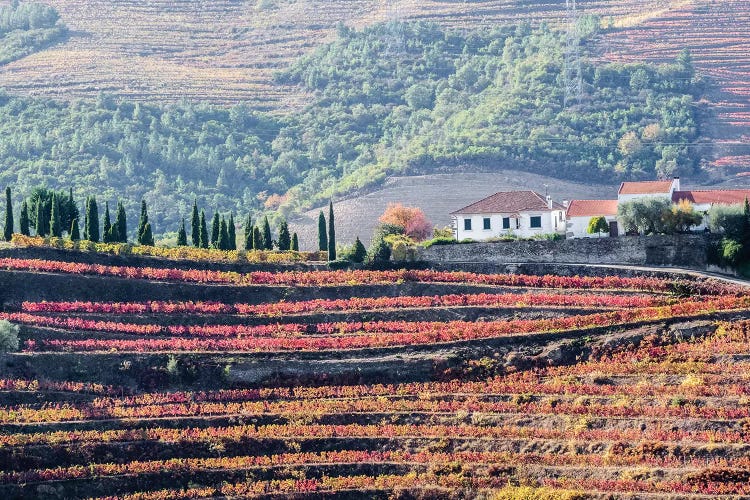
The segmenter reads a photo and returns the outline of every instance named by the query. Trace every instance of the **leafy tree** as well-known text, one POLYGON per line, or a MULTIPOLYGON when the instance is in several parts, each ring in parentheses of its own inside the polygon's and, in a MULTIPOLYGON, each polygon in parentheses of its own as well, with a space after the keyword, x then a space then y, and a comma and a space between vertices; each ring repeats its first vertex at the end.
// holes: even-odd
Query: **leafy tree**
POLYGON ((180 246, 187 246, 187 237, 184 218, 183 217, 182 222, 180 228, 178 231, 177 241, 177 245, 180 246))
POLYGON ((125 209, 122 202, 118 201, 117 211, 114 225, 112 227, 112 231, 116 238, 112 241, 116 241, 122 243, 127 243, 127 221, 125 209))
POLYGON ((6 207, 4 229, 4 240, 9 242, 12 238, 13 232, 13 213, 11 195, 11 191, 10 187, 6 187, 6 207))
POLYGON ((200 218, 198 209, 197 204, 197 199, 195 199, 193 204, 191 216, 191 233, 192 245, 195 247, 200 247, 200 218))
POLYGON ((78 241, 81 239, 80 236, 80 232, 78 220, 77 218, 73 220, 69 233, 71 242, 72 241, 78 241))
POLYGON ((237 250, 236 235, 236 229, 235 222, 233 217, 233 213, 230 213, 229 219, 227 223, 228 229, 228 250, 237 250))
POLYGON ((351 256, 352 262, 359 263, 363 263, 367 256, 367 250, 360 240, 358 236, 357 236, 355 241, 354 246, 351 256))
POLYGON ((210 241, 212 246, 219 249, 220 227, 220 217, 218 212, 215 212, 212 220, 211 239, 210 241))
POLYGON ((397 225, 403 228, 406 235, 416 241, 422 241, 428 238, 432 234, 433 226, 427 219, 423 211, 417 207, 406 207, 399 203, 395 204, 390 203, 379 219, 381 223, 397 225))
POLYGON ((103 224, 102 231, 102 239, 104 243, 110 243, 116 241, 113 237, 111 219, 108 205, 108 201, 105 201, 105 211, 103 224))
POLYGON ((702 215, 696 212, 692 204, 686 200, 682 200, 677 204, 672 206, 670 211, 665 214, 665 226, 668 233, 684 233, 689 231, 692 227, 700 225, 703 219, 702 215))
POLYGON ((56 195, 53 195, 52 200, 51 207, 50 224, 50 232, 51 236, 60 238, 62 235, 62 227, 60 217, 60 205, 56 195))
POLYGON ((659 198, 644 197, 635 199, 631 201, 619 204, 618 209, 618 218, 622 223, 627 233, 636 232, 643 234, 650 234, 663 233, 668 231, 667 224, 672 205, 670 200, 659 198))
POLYGON ((144 229, 140 239, 139 240, 139 244, 149 246, 154 246, 154 239, 152 231, 150 222, 147 222, 144 227, 144 229))
MULTIPOLYGON (((146 229, 146 225, 149 224, 149 220, 147 206, 145 199, 141 201, 141 209, 139 222, 137 235, 137 239, 138 243, 144 245, 148 244, 143 242, 148 240, 144 235, 146 229)), ((153 240, 153 236, 149 239, 153 240)))
POLYGON ((328 260, 332 261, 336 260, 336 249, 335 226, 334 216, 333 205, 331 201, 329 205, 328 230, 328 260))
POLYGON ((609 231, 609 226, 607 222, 605 217, 601 216, 591 217, 587 229, 587 234, 597 234, 601 237, 601 233, 609 231))
POLYGON ((264 239, 260 229, 256 225, 253 229, 253 248, 256 250, 262 250, 265 248, 264 243, 264 239))
POLYGON ((244 227, 244 247, 247 251, 253 249, 253 226, 251 216, 252 215, 248 214, 244 227))
POLYGON ((23 200, 21 207, 20 220, 19 219, 20 233, 26 236, 30 236, 30 225, 28 205, 27 201, 23 200))
POLYGON ((209 234, 207 229, 207 225, 204 210, 201 210, 199 219, 200 225, 199 237, 200 243, 200 248, 209 248, 209 234))
POLYGON ((86 219, 85 238, 90 241, 96 242, 100 242, 100 233, 98 209, 96 198, 92 196, 88 199, 86 213, 86 219))
POLYGON ((19 327, 5 320, 0 320, 0 353, 14 352, 18 350, 20 345, 18 335, 19 331, 19 327))
POLYGON ((318 219, 318 236, 319 248, 320 252, 328 250, 328 240, 327 233, 326 220, 323 211, 320 211, 318 219))
POLYGON ((263 249, 268 250, 273 250, 273 241, 269 221, 267 216, 264 217, 262 232, 263 240, 263 249))
POLYGON ((289 251, 291 248, 291 239, 288 224, 286 220, 282 220, 279 227, 279 233, 278 246, 280 251, 289 251))
POLYGON ((292 251, 299 252, 299 243, 298 236, 296 232, 294 232, 292 236, 291 245, 291 249, 292 251))

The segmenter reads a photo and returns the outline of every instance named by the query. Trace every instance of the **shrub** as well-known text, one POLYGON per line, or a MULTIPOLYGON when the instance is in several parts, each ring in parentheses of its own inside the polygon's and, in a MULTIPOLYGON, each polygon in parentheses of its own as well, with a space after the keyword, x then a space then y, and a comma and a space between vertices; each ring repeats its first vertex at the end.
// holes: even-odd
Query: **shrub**
POLYGON ((19 331, 19 327, 3 319, 0 323, 0 352, 14 352, 18 350, 19 346, 19 340, 18 335, 19 331))
POLYGON ((724 237, 721 244, 721 257, 724 262, 732 266, 736 266, 738 263, 742 254, 743 249, 742 245, 738 241, 724 237))
POLYGON ((445 245, 454 244, 458 242, 452 237, 436 237, 430 240, 423 242, 422 244, 426 249, 434 245, 445 245))

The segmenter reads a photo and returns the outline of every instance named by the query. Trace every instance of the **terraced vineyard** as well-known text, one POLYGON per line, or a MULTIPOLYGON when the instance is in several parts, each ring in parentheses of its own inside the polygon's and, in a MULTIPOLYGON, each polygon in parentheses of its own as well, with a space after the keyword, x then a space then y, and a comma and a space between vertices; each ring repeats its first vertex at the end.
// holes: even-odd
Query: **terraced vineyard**
POLYGON ((744 288, 690 276, 570 277, 431 271, 321 271, 308 267, 284 272, 171 269, 167 267, 133 268, 112 257, 111 266, 15 258, 12 254, 0 262, 2 319, 21 325, 22 352, 4 357, 0 381, 0 491, 7 497, 172 499, 176 498, 304 496, 456 498, 515 491, 509 484, 541 486, 576 497, 749 494, 750 465, 747 448, 750 417, 747 352, 750 342, 750 298, 744 288))
MULTIPOLYGON (((525 20, 556 22, 564 18, 560 2, 518 2, 514 0, 494 0, 475 2, 352 0, 342 1, 246 0, 186 1, 180 2, 129 0, 48 0, 58 10, 71 31, 70 39, 65 43, 0 68, 3 85, 10 92, 64 98, 94 98, 101 90, 137 100, 170 101, 186 99, 224 103, 248 102, 261 109, 285 109, 301 104, 305 98, 298 90, 271 84, 272 73, 332 37, 338 22, 359 27, 392 18, 434 20, 453 27, 472 27, 525 20)), ((590 1, 583 8, 625 24, 661 11, 662 0, 590 1)))
POLYGON ((711 165, 717 169, 728 168, 731 173, 750 170, 750 70, 750 42, 745 28, 750 21, 750 9, 747 2, 740 0, 725 0, 718 2, 698 1, 686 2, 674 9, 660 13, 631 28, 617 31, 607 37, 605 46, 611 48, 607 55, 609 59, 625 61, 665 61, 676 56, 684 48, 690 49, 697 69, 719 89, 710 94, 710 110, 713 115, 707 122, 708 128, 703 131, 715 143, 715 158, 711 165))

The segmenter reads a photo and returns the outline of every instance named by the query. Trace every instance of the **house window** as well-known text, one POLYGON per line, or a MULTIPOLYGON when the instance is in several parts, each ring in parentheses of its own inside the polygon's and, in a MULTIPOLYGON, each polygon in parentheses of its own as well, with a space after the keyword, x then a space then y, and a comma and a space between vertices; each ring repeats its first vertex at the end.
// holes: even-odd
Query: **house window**
POLYGON ((464 230, 469 231, 473 230, 472 229, 471 219, 467 219, 464 219, 464 230))
POLYGON ((542 220, 541 216, 531 216, 530 219, 530 228, 541 228, 542 226, 542 220))
POLYGON ((483 218, 483 229, 486 230, 490 230, 491 228, 491 219, 489 218, 483 218))
POLYGON ((510 217, 504 217, 502 220, 502 228, 505 229, 510 229, 510 217))

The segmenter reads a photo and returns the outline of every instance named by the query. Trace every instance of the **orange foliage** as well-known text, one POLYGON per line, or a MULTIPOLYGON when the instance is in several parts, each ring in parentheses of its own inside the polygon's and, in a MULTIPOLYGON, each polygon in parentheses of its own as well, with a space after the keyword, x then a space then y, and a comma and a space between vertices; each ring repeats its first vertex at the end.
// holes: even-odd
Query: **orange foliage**
POLYGON ((407 236, 417 241, 422 241, 429 237, 432 232, 432 224, 421 209, 417 207, 407 207, 399 203, 394 204, 390 203, 381 217, 379 221, 386 224, 392 224, 398 226, 403 227, 407 236))

